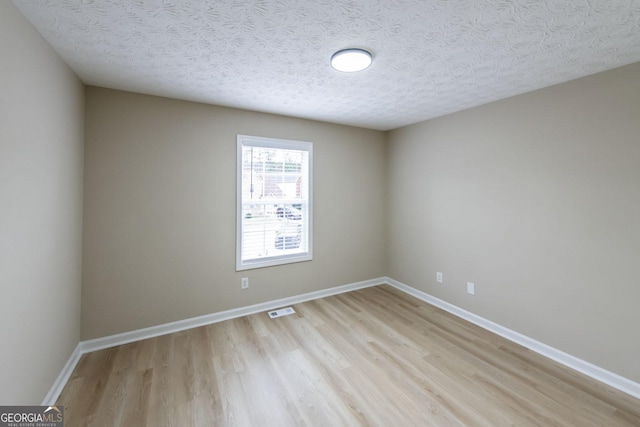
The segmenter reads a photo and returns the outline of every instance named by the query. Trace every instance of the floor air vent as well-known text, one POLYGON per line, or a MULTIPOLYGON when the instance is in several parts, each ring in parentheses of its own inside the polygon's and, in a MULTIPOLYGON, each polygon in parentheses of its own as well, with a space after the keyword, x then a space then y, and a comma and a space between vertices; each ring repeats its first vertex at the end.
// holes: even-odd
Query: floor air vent
POLYGON ((291 307, 288 307, 284 308, 268 312, 269 317, 273 319, 279 317, 284 316, 295 313, 295 310, 291 307))

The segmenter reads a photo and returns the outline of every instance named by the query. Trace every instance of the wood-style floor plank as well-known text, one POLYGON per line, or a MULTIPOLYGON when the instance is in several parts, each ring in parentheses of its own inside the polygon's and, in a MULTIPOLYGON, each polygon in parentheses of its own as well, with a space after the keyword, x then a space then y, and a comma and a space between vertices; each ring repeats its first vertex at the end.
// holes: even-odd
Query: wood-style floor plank
POLYGON ((295 305, 296 314, 271 320, 265 312, 83 355, 57 402, 65 407, 65 426, 77 426, 437 426, 640 426, 640 401, 386 285, 382 285, 295 305))

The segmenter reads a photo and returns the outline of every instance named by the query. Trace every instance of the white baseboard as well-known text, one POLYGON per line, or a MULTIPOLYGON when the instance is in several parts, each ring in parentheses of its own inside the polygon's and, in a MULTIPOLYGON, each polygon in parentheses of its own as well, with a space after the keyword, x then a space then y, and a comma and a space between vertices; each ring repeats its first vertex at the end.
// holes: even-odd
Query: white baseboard
POLYGON ((326 289, 308 293, 238 308, 168 323, 90 340, 82 342, 84 352, 90 352, 154 337, 202 326, 257 313, 271 310, 289 305, 342 293, 386 283, 386 278, 379 278, 326 289))
POLYGON ((390 278, 386 277, 385 283, 421 300, 444 310, 456 316, 468 321, 557 362, 579 372, 639 399, 640 399, 640 384, 590 363, 550 346, 500 325, 419 290, 390 278))
POLYGON ((321 290, 244 307, 224 311, 187 319, 95 339, 79 342, 77 346, 58 377, 44 399, 42 405, 54 405, 65 385, 82 355, 91 352, 175 332, 219 322, 248 315, 271 310, 285 306, 339 294, 387 283, 387 278, 379 278, 321 290))
POLYGON ((442 309, 542 355, 635 397, 640 399, 640 384, 561 351, 474 314, 388 277, 384 277, 326 289, 252 305, 136 330, 81 342, 77 346, 44 399, 42 405, 51 405, 55 403, 72 373, 81 356, 86 353, 171 333, 283 307, 290 305, 365 288, 382 284, 387 284, 421 300, 442 309))
POLYGON ((75 348, 68 360, 47 394, 44 398, 41 404, 43 406, 51 406, 55 404, 59 396, 70 377, 74 369, 83 353, 81 342, 75 348))

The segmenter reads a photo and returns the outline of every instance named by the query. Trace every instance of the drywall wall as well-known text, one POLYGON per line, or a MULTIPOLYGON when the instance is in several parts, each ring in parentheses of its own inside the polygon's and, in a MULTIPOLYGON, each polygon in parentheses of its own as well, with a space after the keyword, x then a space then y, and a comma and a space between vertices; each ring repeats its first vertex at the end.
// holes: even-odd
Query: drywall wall
POLYGON ((257 113, 93 87, 86 87, 85 212, 82 311, 82 338, 90 339, 383 276, 385 272, 384 239, 386 169, 384 134, 376 131, 257 113), (309 141, 314 144, 314 244, 312 261, 240 272, 235 272, 236 174, 236 134, 309 141), (240 277, 250 277, 250 289, 240 290, 240 277))
POLYGON ((83 85, 30 24, 24 19, 11 2, 1 1, 0 6, 0 189, 0 341, 0 405, 40 404, 80 340, 81 253, 83 154, 83 85))
POLYGON ((389 276, 514 330, 635 381, 640 381, 640 340, 638 335, 640 286, 640 64, 635 64, 393 131, 389 135, 389 244, 388 248, 389 276), (475 282, 476 296, 466 294, 466 282, 475 282), (436 271, 444 272, 444 284, 436 283, 436 271))

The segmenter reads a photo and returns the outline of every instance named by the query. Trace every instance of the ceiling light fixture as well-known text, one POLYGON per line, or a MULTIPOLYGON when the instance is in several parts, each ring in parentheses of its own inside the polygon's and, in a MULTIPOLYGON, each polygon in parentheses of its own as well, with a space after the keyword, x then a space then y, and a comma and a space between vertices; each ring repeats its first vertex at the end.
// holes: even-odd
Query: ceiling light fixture
POLYGON ((352 48, 347 49, 341 50, 332 55, 331 60, 331 66, 338 71, 347 72, 354 72, 361 71, 369 67, 372 62, 372 54, 364 49, 352 48))

